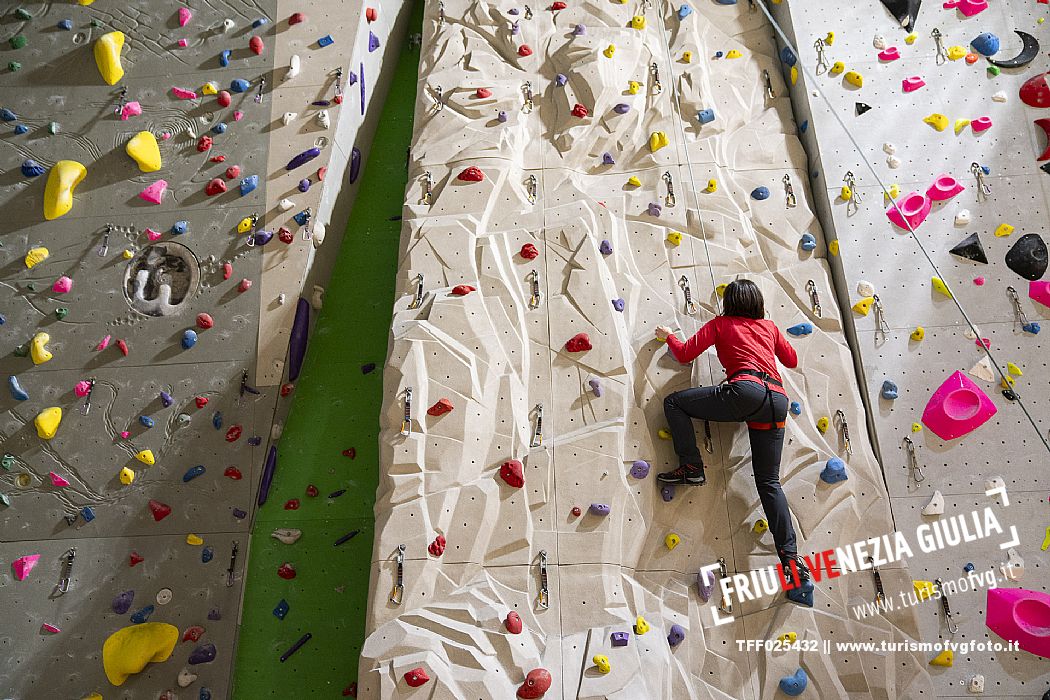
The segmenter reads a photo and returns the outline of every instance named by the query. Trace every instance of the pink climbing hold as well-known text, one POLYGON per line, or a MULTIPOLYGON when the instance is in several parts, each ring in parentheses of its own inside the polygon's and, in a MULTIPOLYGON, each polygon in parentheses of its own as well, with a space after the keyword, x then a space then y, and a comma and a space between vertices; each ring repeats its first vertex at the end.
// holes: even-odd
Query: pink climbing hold
POLYGON ((249 47, 252 52, 256 55, 261 55, 264 50, 264 44, 262 38, 258 36, 253 36, 249 41, 249 47))
POLYGON ((933 203, 927 196, 913 191, 899 200, 896 205, 892 204, 886 209, 886 214, 890 221, 901 229, 908 230, 909 224, 913 230, 923 223, 930 212, 933 203))
POLYGON ((1036 280, 1038 281, 1030 281, 1028 294, 1031 299, 1045 306, 1050 307, 1050 281, 1036 280))
POLYGON ((974 132, 978 133, 988 130, 992 125, 992 119, 988 116, 984 116, 971 120, 970 125, 974 132))
POLYGON ((986 624, 988 628, 1003 639, 1016 642, 1019 648, 1032 654, 1050 659, 1050 595, 1044 592, 1025 589, 1005 588, 989 588, 987 591, 986 624))
POLYGON ((537 668, 528 673, 524 682, 518 689, 516 695, 524 700, 536 700, 543 697, 546 692, 550 689, 552 682, 552 677, 548 670, 541 668, 537 668))
POLYGON ((535 259, 540 254, 534 244, 530 243, 525 243, 522 247, 519 253, 520 257, 530 260, 535 259))
POLYGON ((153 241, 159 240, 163 234, 159 232, 147 227, 144 232, 147 236, 148 240, 153 241))
POLYGON ((965 17, 972 17, 989 8, 988 7, 987 0, 961 0, 957 3, 956 7, 965 17))
POLYGON ((162 179, 151 184, 141 191, 138 196, 145 201, 155 204, 161 204, 168 185, 166 181, 162 179))
POLYGON ((973 279, 973 281, 974 285, 978 286, 982 286, 986 283, 986 279, 982 276, 978 276, 973 279))
POLYGON ((96 345, 96 351, 101 351, 105 350, 108 346, 111 339, 111 335, 107 335, 96 345))
POLYGON ((913 76, 902 79, 902 88, 905 93, 913 92, 926 85, 926 84, 922 77, 918 76, 913 76))
POLYGON ((879 60, 884 61, 891 61, 898 60, 900 57, 899 48, 895 47, 889 47, 879 52, 878 55, 879 60))
POLYGON ((12 562, 12 566, 16 579, 20 581, 24 580, 37 564, 40 558, 37 553, 32 555, 25 555, 16 559, 12 562))
POLYGON ((228 281, 231 277, 233 272, 233 265, 229 262, 223 262, 223 279, 228 281))
POLYGON ((953 440, 974 430, 989 420, 998 410, 982 389, 958 369, 946 379, 930 398, 926 406, 921 419, 922 423, 943 440, 953 440))
POLYGON ((194 14, 188 8, 184 7, 180 7, 178 10, 178 19, 180 27, 184 27, 188 24, 194 14))
POLYGON ((231 95, 228 91, 224 90, 218 93, 216 99, 220 107, 226 107, 230 106, 232 99, 231 95))
POLYGON ((244 114, 243 112, 239 110, 235 110, 233 113, 233 117, 234 121, 239 121, 243 118, 244 114))
POLYGON ((56 293, 67 293, 71 290, 73 282, 72 279, 67 276, 62 276, 52 284, 52 291, 56 293))
POLYGON ((42 630, 49 633, 54 634, 60 633, 61 629, 52 624, 44 622, 41 626, 42 630))
POLYGON ((70 485, 70 482, 61 476, 56 473, 52 471, 48 473, 52 486, 57 487, 65 487, 70 485))
POLYGON ((443 553, 446 547, 446 540, 444 536, 439 534, 428 547, 428 552, 435 557, 440 557, 443 553))
POLYGON ((253 283, 250 279, 245 278, 241 280, 238 286, 238 291, 242 293, 248 291, 251 287, 253 283))
POLYGON ((948 174, 942 174, 936 178, 932 185, 927 189, 926 194, 931 200, 939 201, 943 201, 951 198, 962 192, 965 188, 957 179, 948 174))
POLYGON ((153 499, 149 499, 148 506, 152 514, 155 521, 159 522, 168 516, 172 512, 172 508, 168 505, 153 499))
POLYGON ((492 93, 491 89, 485 88, 478 88, 476 91, 476 97, 480 99, 491 97, 492 93))
POLYGON ((84 380, 80 380, 74 387, 74 392, 76 396, 81 398, 87 396, 90 392, 92 388, 91 382, 84 380))
POLYGON ((504 628, 511 634, 520 634, 523 628, 523 624, 519 614, 514 611, 510 611, 507 615, 504 621, 504 628))
POLYGON ((177 45, 181 48, 187 48, 189 43, 188 40, 184 38, 180 38, 179 40, 178 38, 177 45))
POLYGON ((474 291, 476 291, 476 288, 470 285, 464 285, 457 285, 451 290, 450 294, 454 296, 465 296, 474 291))
POLYGON ((129 438, 131 434, 129 431, 121 431, 119 434, 120 438, 125 440, 129 438))
POLYGON ((377 20, 377 10, 372 7, 367 7, 365 13, 366 19, 369 23, 373 22, 377 20))
POLYGON ((173 96, 179 99, 186 100, 196 99, 198 95, 195 91, 190 90, 178 87, 172 87, 171 90, 173 96))
POLYGON ((514 488, 521 488, 524 484, 523 466, 520 461, 511 459, 505 462, 501 465, 499 474, 501 479, 514 488))
POLYGON ((426 672, 422 667, 418 667, 405 673, 404 676, 407 684, 411 687, 419 687, 428 682, 430 678, 426 672))
POLYGON ((479 182, 484 180, 484 174, 477 166, 470 166, 462 171, 457 177, 457 180, 469 182, 479 182))
POLYGON ((142 113, 142 109, 141 104, 137 101, 126 102, 121 109, 121 119, 125 121, 134 116, 140 116, 142 113))
POLYGON ((587 333, 578 333, 568 340, 565 344, 565 349, 569 352, 577 353, 591 350, 593 346, 590 341, 587 333))

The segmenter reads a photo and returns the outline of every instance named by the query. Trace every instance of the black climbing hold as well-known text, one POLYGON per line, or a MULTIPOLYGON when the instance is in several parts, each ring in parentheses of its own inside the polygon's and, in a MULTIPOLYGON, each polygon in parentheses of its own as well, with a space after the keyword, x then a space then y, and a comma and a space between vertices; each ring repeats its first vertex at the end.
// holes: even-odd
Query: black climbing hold
POLYGON ((1040 169, 1044 171, 1045 173, 1050 174, 1050 162, 1041 165, 1040 169))
POLYGON ((1018 395, 1014 391, 1010 389, 1002 390, 1002 394, 1008 401, 1014 401, 1018 400, 1018 395))
POLYGON ((855 105, 856 113, 857 116, 860 116, 871 110, 871 106, 861 102, 857 102, 855 105))
POLYGON ((1006 264, 1012 271, 1024 278, 1031 281, 1039 280, 1047 270, 1048 264, 1048 249, 1042 238, 1037 234, 1026 234, 1016 241, 1005 257, 1006 264))
POLYGON ((921 4, 921 0, 881 0, 886 9, 897 19, 901 27, 908 31, 913 31, 919 9, 921 4))
POLYGON ((949 252, 954 255, 979 263, 988 264, 988 260, 985 251, 977 233, 973 233, 951 249, 949 252))

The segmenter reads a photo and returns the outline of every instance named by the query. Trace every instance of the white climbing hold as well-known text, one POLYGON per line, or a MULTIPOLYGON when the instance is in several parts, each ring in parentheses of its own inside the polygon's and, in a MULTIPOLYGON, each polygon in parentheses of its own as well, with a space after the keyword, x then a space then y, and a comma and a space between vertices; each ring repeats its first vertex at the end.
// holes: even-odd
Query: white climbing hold
POLYGON ((289 66, 283 80, 289 80, 298 76, 301 69, 301 60, 298 54, 293 54, 289 60, 289 66))
POLYGON ((313 309, 317 311, 321 310, 323 306, 323 297, 325 290, 321 285, 314 285, 310 302, 313 309))
POLYGON ((1012 581, 1019 581, 1023 576, 1025 567, 1023 558, 1020 555, 1013 547, 1008 550, 1008 560, 1000 566, 1001 573, 1008 579, 1012 581))
POLYGON ((282 293, 278 295, 277 299, 277 303, 280 305, 284 305, 286 302, 287 297, 285 293, 282 293))
POLYGON ((271 536, 284 544, 290 545, 295 543, 302 535, 302 531, 298 529, 284 528, 277 528, 271 534, 271 536))
POLYGON ((1006 91, 999 91, 994 93, 991 98, 994 102, 1003 103, 1007 102, 1008 99, 1006 91))
POLYGON ((324 129, 328 129, 330 126, 330 116, 328 110, 323 109, 316 115, 316 120, 319 126, 320 126, 324 129))
POLYGON ((961 226, 968 225, 971 220, 971 212, 967 209, 960 210, 955 216, 954 221, 954 225, 961 226))
POLYGON ((896 169, 900 167, 902 163, 901 159, 895 156, 887 156, 887 166, 891 169, 896 169))
POLYGON ((222 27, 222 31, 225 33, 231 31, 235 28, 236 24, 233 19, 228 18, 223 20, 222 27))
POLYGON ((271 428, 270 437, 272 441, 277 441, 281 436, 283 432, 283 425, 279 423, 274 423, 271 428))
POLYGON ((995 378, 989 357, 986 355, 970 369, 968 373, 973 376, 988 382, 994 382, 995 378))
POLYGON ((876 290, 873 284, 865 280, 859 280, 857 284, 857 293, 862 297, 872 297, 876 295, 876 290))
POLYGON ((192 684, 196 680, 198 676, 190 671, 188 668, 183 668, 179 673, 177 679, 178 686, 185 688, 192 684))
POLYGON ((282 198, 278 203, 278 207, 280 211, 285 212, 293 208, 295 205, 293 201, 286 198, 282 198))
POLYGON ((886 49, 886 42, 884 37, 879 34, 874 35, 872 43, 874 48, 881 50, 886 49))
POLYGON ((993 477, 985 481, 985 492, 990 491, 998 489, 1005 489, 1005 483, 1002 477, 993 477))
POLYGON ((298 113, 292 112, 285 112, 282 116, 282 123, 286 126, 296 119, 298 113))
POLYGON ((921 510, 923 515, 928 516, 940 515, 944 513, 944 506, 945 504, 943 494, 938 490, 935 491, 930 500, 921 510))
POLYGON ((882 147, 884 152, 889 155, 892 155, 896 153, 896 147, 893 143, 885 142, 882 147))
POLYGON ((978 674, 968 680, 967 688, 970 693, 975 694, 983 694, 985 691, 985 676, 978 674))
POLYGON ((319 249, 322 245, 325 239, 326 233, 326 225, 320 222, 314 223, 314 229, 312 235, 312 242, 315 249, 319 249))

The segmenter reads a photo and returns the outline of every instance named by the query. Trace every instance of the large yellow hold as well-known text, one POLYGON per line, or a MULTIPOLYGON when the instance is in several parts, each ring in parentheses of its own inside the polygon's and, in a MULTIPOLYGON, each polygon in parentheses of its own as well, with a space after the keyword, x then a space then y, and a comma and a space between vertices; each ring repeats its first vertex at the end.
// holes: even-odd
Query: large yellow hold
POLYGON ((69 160, 61 160, 56 163, 49 172, 44 194, 44 217, 48 220, 53 220, 66 214, 71 210, 73 202, 73 192, 76 186, 83 180, 87 173, 85 166, 78 162, 69 160))
POLYGON ((124 75, 120 54, 125 42, 125 35, 118 30, 102 35, 94 45, 94 55, 98 69, 107 84, 114 85, 120 81, 124 75))
POLYGON ((62 418, 62 409, 59 407, 51 407, 43 410, 35 417, 34 422, 38 435, 41 439, 48 440, 52 439, 56 434, 62 418))
POLYGON ((669 145, 669 139, 665 132, 661 131, 656 131, 651 134, 649 141, 649 145, 652 152, 655 152, 669 145))
POLYGON ((30 345, 30 353, 32 361, 36 365, 42 364, 50 361, 54 356, 46 346, 50 341, 49 333, 39 332, 32 338, 30 345))
POLYGON ((141 131, 126 143, 126 152, 137 164, 141 172, 147 173, 159 170, 162 166, 162 161, 158 143, 154 135, 148 131, 141 131))
POLYGON ((123 628, 110 635, 104 643, 102 651, 104 670, 111 684, 121 686, 129 676, 141 672, 148 663, 158 663, 166 661, 170 656, 179 637, 178 627, 165 623, 147 622, 123 628))

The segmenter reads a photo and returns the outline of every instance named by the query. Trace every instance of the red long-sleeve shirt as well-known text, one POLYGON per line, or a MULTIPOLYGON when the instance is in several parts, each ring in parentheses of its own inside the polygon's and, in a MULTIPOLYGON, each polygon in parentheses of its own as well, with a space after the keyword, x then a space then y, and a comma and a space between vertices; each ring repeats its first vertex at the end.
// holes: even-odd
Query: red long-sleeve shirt
MULTIPOLYGON (((724 316, 716 316, 685 342, 681 341, 673 334, 668 336, 667 343, 672 354, 681 363, 689 363, 714 344, 719 360, 729 376, 741 370, 749 369, 764 372, 777 380, 782 381, 776 365, 776 358, 787 368, 797 367, 797 354, 777 326, 771 320, 724 316)), ((775 391, 780 387, 771 386, 775 391)))

